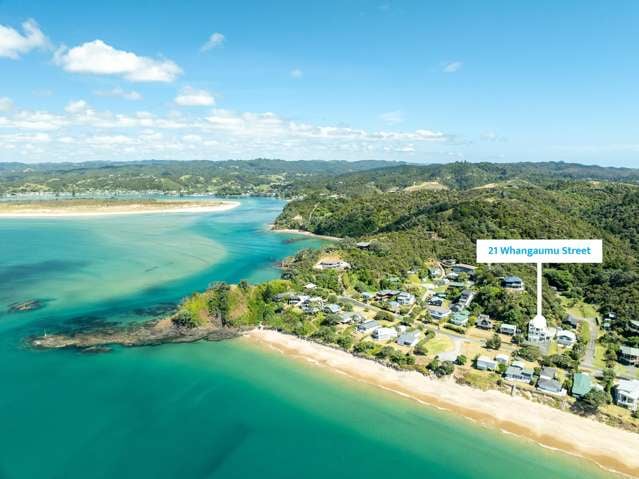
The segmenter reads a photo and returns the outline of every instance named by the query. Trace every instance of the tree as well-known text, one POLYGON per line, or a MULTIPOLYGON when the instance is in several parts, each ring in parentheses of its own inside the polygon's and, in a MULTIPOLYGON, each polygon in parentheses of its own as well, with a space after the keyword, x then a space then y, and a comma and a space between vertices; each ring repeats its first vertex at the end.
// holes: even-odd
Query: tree
POLYGON ((456 364, 461 366, 465 365, 467 361, 467 357, 464 355, 460 355, 456 358, 455 362, 456 364))
POLYGON ((578 400, 579 406, 585 411, 591 414, 595 413, 602 406, 608 402, 609 396, 605 391, 601 391, 596 389, 592 389, 578 400))
POLYGON ((493 336, 486 341, 486 346, 488 349, 499 350, 501 346, 502 342, 500 337, 496 332, 493 336))
POLYGON ((374 317, 375 320, 380 321, 393 321, 394 318, 392 314, 388 312, 384 311, 378 311, 374 317))

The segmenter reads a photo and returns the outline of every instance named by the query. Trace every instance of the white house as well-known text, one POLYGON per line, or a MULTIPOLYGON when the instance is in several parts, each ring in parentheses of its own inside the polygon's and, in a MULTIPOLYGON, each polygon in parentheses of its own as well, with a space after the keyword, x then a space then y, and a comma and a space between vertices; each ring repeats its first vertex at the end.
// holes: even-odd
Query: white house
POLYGON ((477 369, 482 370, 488 370, 493 371, 497 369, 498 365, 497 361, 485 356, 479 356, 476 360, 476 365, 477 369))
POLYGON ((374 339, 381 340, 386 340, 396 338, 398 335, 397 331, 393 328, 381 327, 374 330, 372 335, 374 339))
POLYGON ((508 355, 504 354, 499 354, 495 356, 495 361, 499 364, 503 364, 507 365, 510 359, 508 355))
POLYGON ((500 326, 499 332, 503 334, 515 336, 517 333, 517 326, 512 324, 503 323, 500 326))
POLYGON ((433 320, 438 321, 438 322, 450 316, 451 312, 448 308, 442 307, 432 306, 428 308, 428 309, 433 320))
POLYGON ((309 282, 303 287, 307 290, 313 290, 317 288, 317 286, 313 283, 309 282))
POLYGON ((323 309, 324 312, 328 314, 336 314, 340 312, 341 311, 341 307, 339 305, 335 304, 326 304, 323 309))
POLYGON ((528 329, 528 340, 533 343, 541 343, 548 342, 551 338, 550 333, 548 329, 546 320, 543 315, 537 315, 529 322, 528 329))
POLYGON ((408 346, 413 347, 419 342, 421 335, 420 331, 406 331, 401 334, 396 342, 400 345, 408 346))
POLYGON ((639 380, 620 380, 619 384, 616 387, 616 401, 618 405, 625 407, 633 411, 637 411, 639 408, 639 380))
POLYGON ((575 344, 577 340, 576 335, 573 331, 567 330, 559 330, 556 337, 558 344, 565 346, 571 346, 575 344))
POLYGON ((534 370, 526 367, 525 364, 519 362, 515 362, 506 370, 505 375, 506 379, 513 381, 519 381, 527 383, 531 381, 534 375, 534 370))
POLYGON ((340 260, 322 260, 316 265, 316 269, 325 270, 339 270, 350 269, 351 266, 350 263, 340 260))
POLYGON ((380 327, 380 324, 375 320, 369 320, 358 325, 357 330, 360 332, 364 332, 364 333, 368 332, 373 331, 380 327))
POLYGON ((415 296, 409 293, 405 292, 401 292, 396 296, 396 301, 401 305, 411 305, 415 303, 415 296))

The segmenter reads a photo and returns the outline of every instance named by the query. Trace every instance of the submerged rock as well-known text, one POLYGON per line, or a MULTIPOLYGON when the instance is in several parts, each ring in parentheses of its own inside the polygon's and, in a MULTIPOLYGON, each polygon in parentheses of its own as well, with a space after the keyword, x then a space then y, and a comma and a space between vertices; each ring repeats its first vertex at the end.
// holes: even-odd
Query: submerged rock
POLYGON ((36 299, 26 301, 22 302, 18 302, 10 304, 8 308, 8 312, 12 313, 19 312, 23 312, 32 311, 40 309, 44 307, 44 301, 36 299))

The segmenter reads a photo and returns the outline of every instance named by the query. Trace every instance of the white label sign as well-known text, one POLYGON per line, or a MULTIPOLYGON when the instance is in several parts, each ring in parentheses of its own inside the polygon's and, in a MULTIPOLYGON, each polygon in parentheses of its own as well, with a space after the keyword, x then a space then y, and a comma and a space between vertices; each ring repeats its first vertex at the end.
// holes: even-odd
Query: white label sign
POLYGON ((602 240, 578 240, 574 239, 568 240, 477 240, 477 263, 602 263, 603 257, 602 240))

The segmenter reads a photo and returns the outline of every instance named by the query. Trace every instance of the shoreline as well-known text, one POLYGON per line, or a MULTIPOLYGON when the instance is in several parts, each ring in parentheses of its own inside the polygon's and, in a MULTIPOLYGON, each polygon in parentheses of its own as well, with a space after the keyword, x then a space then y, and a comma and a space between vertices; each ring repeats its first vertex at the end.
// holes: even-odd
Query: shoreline
POLYGON ((269 224, 266 228, 270 231, 278 233, 284 233, 301 235, 311 237, 333 241, 342 241, 343 238, 325 235, 321 235, 310 232, 304 230, 294 229, 282 229, 278 228, 273 224, 269 224))
POLYGON ((17 219, 20 218, 61 218, 84 217, 95 217, 129 215, 156 214, 185 213, 204 213, 228 211, 240 206, 240 202, 234 201, 223 201, 210 205, 194 205, 182 206, 177 202, 161 205, 157 208, 142 204, 122 205, 116 205, 100 207, 88 207, 84 211, 82 207, 54 207, 42 208, 39 212, 36 208, 20 211, 8 212, 0 211, 0 219, 7 218, 17 219))
POLYGON ((639 435, 519 397, 513 397, 495 390, 484 391, 455 383, 452 379, 439 380, 428 378, 415 371, 400 371, 382 365, 374 361, 354 356, 344 351, 271 330, 254 329, 241 336, 248 341, 277 351, 293 359, 306 362, 363 383, 374 386, 430 407, 434 407, 471 420, 479 425, 532 441, 543 447, 586 459, 607 471, 639 478, 639 435))

